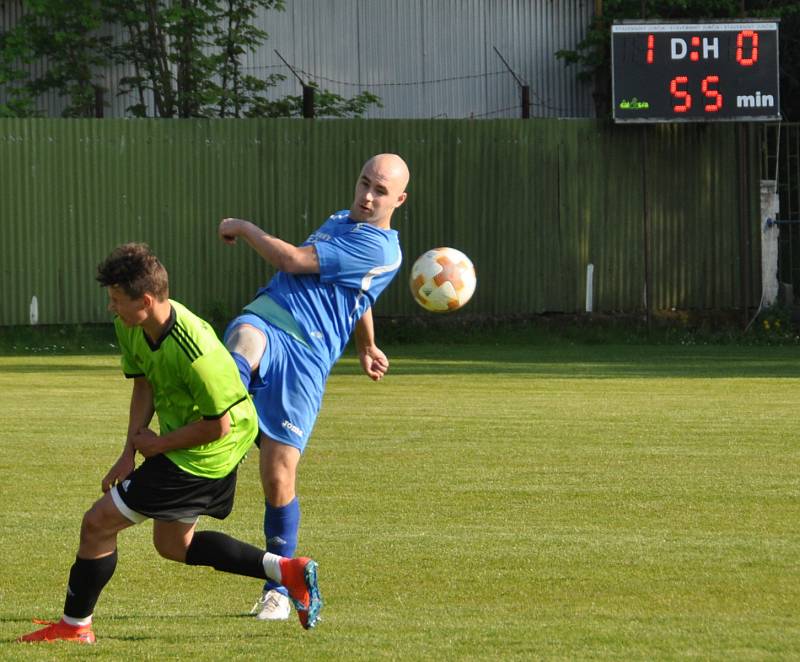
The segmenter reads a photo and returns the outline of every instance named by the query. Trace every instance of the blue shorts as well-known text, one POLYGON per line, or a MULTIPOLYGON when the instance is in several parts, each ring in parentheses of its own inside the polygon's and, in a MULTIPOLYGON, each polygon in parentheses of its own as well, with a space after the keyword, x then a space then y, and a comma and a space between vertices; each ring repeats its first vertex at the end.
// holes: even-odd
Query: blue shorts
POLYGON ((228 326, 224 335, 225 342, 235 327, 244 324, 252 325, 264 333, 268 342, 258 370, 252 377, 250 389, 258 416, 260 431, 271 439, 296 448, 303 452, 320 411, 327 376, 327 372, 314 352, 284 331, 252 313, 244 313, 233 320, 228 326))

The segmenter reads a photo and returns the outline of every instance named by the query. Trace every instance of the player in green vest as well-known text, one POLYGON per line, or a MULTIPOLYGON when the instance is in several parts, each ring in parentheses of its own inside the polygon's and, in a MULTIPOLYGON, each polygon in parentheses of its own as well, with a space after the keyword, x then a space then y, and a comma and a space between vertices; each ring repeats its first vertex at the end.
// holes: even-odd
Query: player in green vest
POLYGON ((133 384, 127 438, 121 455, 101 481, 103 495, 83 516, 78 553, 70 571, 63 616, 59 621, 19 638, 20 643, 65 640, 93 644, 92 615, 101 591, 113 575, 117 561, 117 533, 131 526, 152 518, 154 546, 163 557, 186 564, 210 566, 218 570, 261 579, 272 579, 287 588, 305 628, 315 626, 322 603, 317 584, 316 563, 307 557, 285 559, 218 532, 195 530, 200 514, 223 519, 232 511, 238 466, 258 434, 257 418, 252 401, 241 381, 235 362, 209 325, 179 303, 169 299, 167 272, 146 244, 126 244, 115 249, 98 268, 97 280, 108 289, 109 309, 116 314, 115 327, 122 354, 122 369, 133 384), (148 428, 155 413, 159 418, 159 435, 148 428), (137 451, 145 460, 135 467, 137 451))

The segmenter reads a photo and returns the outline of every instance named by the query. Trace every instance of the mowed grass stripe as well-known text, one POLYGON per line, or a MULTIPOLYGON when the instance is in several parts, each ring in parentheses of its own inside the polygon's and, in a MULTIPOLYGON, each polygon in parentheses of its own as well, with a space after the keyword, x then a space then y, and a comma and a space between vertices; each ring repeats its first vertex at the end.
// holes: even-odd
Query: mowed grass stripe
MULTIPOLYGON (((358 373, 357 361, 346 356, 333 374, 317 428, 301 467, 302 522, 300 550, 319 559, 326 607, 320 628, 303 633, 296 622, 265 626, 244 616, 260 590, 254 581, 163 561, 152 548, 147 524, 121 534, 119 570, 101 598, 95 618, 99 644, 90 655, 99 659, 251 659, 280 656, 285 659, 654 659, 787 659, 800 656, 800 633, 796 613, 800 598, 800 457, 792 411, 800 393, 800 361, 792 348, 567 346, 560 347, 458 346, 388 347, 392 365, 388 379, 376 385, 358 373)), ((122 448, 130 388, 113 357, 36 357, 0 358, 0 389, 4 396, 1 452, 4 558, 0 571, 0 658, 21 656, 12 639, 29 629, 30 617, 58 617, 82 512, 99 492, 99 481, 122 448)), ((260 545, 262 507, 255 450, 241 467, 236 509, 228 521, 201 523, 260 545)), ((26 659, 73 659, 69 646, 23 652, 26 659)))

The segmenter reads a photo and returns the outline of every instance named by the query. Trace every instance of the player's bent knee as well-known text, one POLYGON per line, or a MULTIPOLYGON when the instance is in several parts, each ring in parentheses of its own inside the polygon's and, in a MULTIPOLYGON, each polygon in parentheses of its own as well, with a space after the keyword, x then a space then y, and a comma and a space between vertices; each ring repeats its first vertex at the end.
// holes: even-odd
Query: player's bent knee
POLYGON ((85 542, 96 542, 105 538, 114 533, 114 531, 110 525, 103 509, 96 504, 86 512, 83 517, 81 527, 81 540, 85 542))
POLYGON ((176 522, 155 521, 153 529, 153 544, 159 555, 166 559, 183 563, 186 557, 187 551, 193 537, 194 523, 176 522))
POLYGON ((251 369, 255 369, 259 364, 266 348, 267 342, 265 334, 260 330, 249 324, 244 323, 239 325, 231 331, 230 335, 226 338, 225 345, 228 350, 240 354, 246 358, 250 365, 251 369))
POLYGON ((166 539, 154 536, 153 543, 156 550, 160 556, 168 560, 179 562, 185 562, 187 548, 182 540, 166 539))
POLYGON ((180 550, 172 548, 156 548, 160 556, 165 559, 181 563, 185 562, 185 550, 180 550))
POLYGON ((84 513, 81 524, 80 535, 81 542, 92 542, 97 536, 98 530, 96 520, 93 518, 91 509, 84 513))

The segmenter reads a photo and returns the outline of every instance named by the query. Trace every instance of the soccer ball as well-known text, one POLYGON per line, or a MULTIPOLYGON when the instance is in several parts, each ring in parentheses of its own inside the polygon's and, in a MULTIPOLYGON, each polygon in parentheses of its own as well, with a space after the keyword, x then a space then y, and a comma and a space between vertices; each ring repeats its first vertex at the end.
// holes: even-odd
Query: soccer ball
POLYGON ((431 312, 447 312, 459 309, 469 301, 473 294, 476 286, 476 276, 472 261, 463 253, 450 247, 442 247, 429 250, 419 257, 412 266, 409 282, 413 297, 422 307, 431 312))

